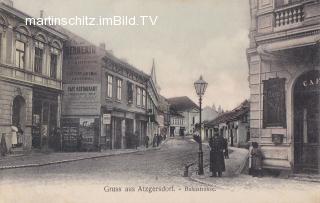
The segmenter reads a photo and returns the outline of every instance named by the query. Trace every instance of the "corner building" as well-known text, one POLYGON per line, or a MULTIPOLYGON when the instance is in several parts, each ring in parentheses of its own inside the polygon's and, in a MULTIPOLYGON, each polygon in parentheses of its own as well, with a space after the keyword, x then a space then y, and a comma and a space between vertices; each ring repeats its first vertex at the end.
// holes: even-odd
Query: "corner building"
POLYGON ((320 50, 319 46, 320 36, 320 2, 316 0, 250 0, 251 27, 250 32, 250 46, 247 50, 247 55, 249 67, 250 96, 250 139, 259 143, 265 156, 262 167, 267 168, 303 173, 319 173, 320 163, 320 60, 320 50))
POLYGON ((0 3, 0 130, 1 136, 5 137, 7 147, 11 152, 15 152, 27 151, 36 148, 40 149, 44 147, 56 148, 60 147, 49 142, 55 129, 59 127, 61 111, 62 81, 62 66, 63 44, 67 37, 55 29, 47 26, 29 26, 25 24, 25 18, 31 17, 26 14, 14 8, 12 3, 0 3), (23 134, 17 137, 17 144, 12 149, 12 126, 20 126, 23 134))

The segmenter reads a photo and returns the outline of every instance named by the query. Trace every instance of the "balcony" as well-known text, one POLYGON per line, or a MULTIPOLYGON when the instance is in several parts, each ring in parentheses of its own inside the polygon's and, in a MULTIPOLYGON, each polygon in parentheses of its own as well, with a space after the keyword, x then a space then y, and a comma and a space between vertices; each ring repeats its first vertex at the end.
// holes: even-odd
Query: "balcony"
POLYGON ((283 5, 279 7, 270 6, 269 10, 258 11, 257 24, 257 29, 256 42, 263 41, 273 40, 276 38, 286 38, 296 36, 305 36, 314 35, 319 30, 320 14, 320 5, 319 0, 303 0, 295 3, 283 5))
POLYGON ((301 24, 304 20, 304 8, 303 4, 296 4, 298 5, 293 5, 288 7, 279 9, 275 11, 274 15, 275 21, 275 29, 289 28, 290 27, 301 24))

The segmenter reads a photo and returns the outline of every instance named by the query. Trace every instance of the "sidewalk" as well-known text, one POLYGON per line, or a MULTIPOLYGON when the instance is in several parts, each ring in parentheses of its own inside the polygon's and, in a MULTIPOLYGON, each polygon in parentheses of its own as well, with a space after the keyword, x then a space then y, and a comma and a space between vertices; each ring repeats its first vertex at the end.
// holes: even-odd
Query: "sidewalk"
MULTIPOLYGON (((241 148, 229 147, 229 151, 233 151, 229 154, 229 159, 225 159, 226 172, 223 172, 222 178, 226 177, 230 178, 238 175, 241 173, 245 166, 249 155, 249 151, 246 149, 241 148)), ((208 164, 206 165, 205 166, 205 175, 201 176, 197 175, 197 168, 195 168, 195 172, 192 173, 190 177, 193 180, 202 183, 211 185, 215 183, 218 178, 213 178, 209 176, 211 176, 211 172, 209 170, 209 164, 208 164)))
POLYGON ((99 152, 57 152, 49 153, 37 152, 33 152, 29 154, 20 156, 7 156, 0 159, 0 170, 18 168, 33 167, 49 165, 53 164, 57 164, 82 160, 96 158, 126 154, 141 152, 160 149, 161 147, 167 141, 165 141, 158 147, 151 147, 147 148, 143 147, 138 147, 138 149, 128 149, 110 150, 99 152))

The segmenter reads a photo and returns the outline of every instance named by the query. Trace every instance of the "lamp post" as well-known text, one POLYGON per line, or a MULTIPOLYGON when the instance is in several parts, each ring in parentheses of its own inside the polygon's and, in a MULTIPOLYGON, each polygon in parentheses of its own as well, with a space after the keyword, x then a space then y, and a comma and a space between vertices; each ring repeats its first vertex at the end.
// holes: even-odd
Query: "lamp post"
POLYGON ((202 142, 202 105, 202 97, 204 94, 207 87, 208 83, 203 80, 202 76, 200 76, 200 79, 195 82, 194 85, 196 92, 199 97, 200 115, 199 121, 200 127, 200 134, 199 148, 198 157, 199 158, 198 165, 198 173, 199 175, 203 175, 204 174, 203 165, 203 159, 202 142))

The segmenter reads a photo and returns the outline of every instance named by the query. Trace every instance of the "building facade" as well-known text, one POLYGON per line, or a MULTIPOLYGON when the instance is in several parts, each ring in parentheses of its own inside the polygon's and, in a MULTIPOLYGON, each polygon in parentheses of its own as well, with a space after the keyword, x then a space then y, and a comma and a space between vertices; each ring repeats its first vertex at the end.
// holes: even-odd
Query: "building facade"
POLYGON ((65 53, 63 69, 64 94, 63 101, 63 117, 62 122, 63 142, 64 150, 81 150, 94 151, 104 149, 113 149, 134 148, 145 144, 147 135, 149 138, 149 145, 153 142, 154 136, 168 130, 167 111, 168 107, 165 102, 161 100, 158 86, 155 81, 154 64, 151 73, 153 77, 141 71, 122 60, 118 59, 105 49, 104 43, 99 47, 94 45, 86 40, 70 32, 65 30, 65 34, 69 36, 65 44, 65 53))
POLYGON ((195 133, 196 128, 196 124, 200 123, 199 122, 199 114, 200 108, 189 98, 185 96, 181 97, 179 97, 169 98, 168 101, 170 105, 171 112, 177 113, 183 117, 183 121, 184 135, 191 135, 195 133))
POLYGON ((146 103, 149 102, 147 88, 150 76, 146 74, 125 62, 115 57, 105 49, 105 45, 96 46, 84 39, 65 30, 69 37, 66 43, 65 50, 65 57, 63 69, 64 73, 64 88, 62 129, 64 140, 64 146, 65 150, 81 150, 94 151, 102 149, 114 149, 133 148, 143 144, 147 133, 147 125, 148 121, 147 110, 150 106, 146 103))
POLYGON ((319 99, 320 87, 319 77, 320 73, 320 50, 319 46, 320 34, 320 2, 316 0, 250 0, 251 27, 250 32, 250 46, 247 51, 249 68, 250 94, 250 131, 251 141, 259 142, 265 157, 263 164, 264 168, 283 169, 298 172, 312 172, 319 173, 320 161, 320 124, 320 103, 319 99))
POLYGON ((185 121, 184 116, 176 112, 172 111, 170 113, 170 137, 180 136, 184 136, 185 134, 185 121))
POLYGON ((60 148, 52 142, 53 133, 58 126, 59 128, 61 109, 62 83, 62 74, 63 46, 66 36, 51 27, 45 26, 26 25, 25 18, 30 16, 14 8, 12 2, 10 3, 0 3, 0 103, 1 107, 0 118, 0 132, 6 139, 7 148, 11 149, 13 143, 14 146, 13 150, 29 150, 32 148, 42 148, 49 145, 50 148, 60 148), (16 139, 13 135, 13 132, 17 127, 21 130, 16 139))
POLYGON ((248 147, 249 143, 248 142, 250 138, 249 111, 249 101, 246 100, 237 107, 231 111, 221 114, 216 118, 210 121, 205 122, 204 126, 205 130, 205 139, 207 140, 212 137, 214 132, 214 128, 220 129, 219 130, 220 135, 227 139, 230 146, 241 147, 248 147))

